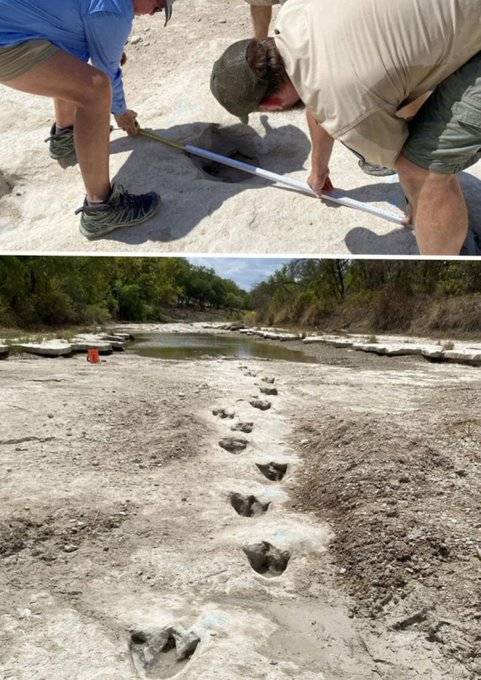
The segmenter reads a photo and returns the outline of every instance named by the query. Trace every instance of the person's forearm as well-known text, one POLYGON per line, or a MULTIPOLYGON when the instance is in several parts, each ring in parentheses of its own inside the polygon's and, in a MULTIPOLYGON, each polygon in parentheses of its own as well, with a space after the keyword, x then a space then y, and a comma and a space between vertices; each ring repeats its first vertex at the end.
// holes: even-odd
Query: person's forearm
POLYGON ((329 177, 329 163, 332 151, 334 140, 319 124, 311 111, 306 110, 306 115, 312 143, 311 166, 311 173, 308 180, 308 184, 319 197, 324 193, 331 191, 333 187, 329 177))
POLYGON ((251 11, 251 16, 254 32, 254 38, 258 40, 264 39, 268 37, 270 23, 272 16, 272 6, 261 6, 251 5, 250 9, 251 11))
POLYGON ((318 122, 311 111, 307 109, 306 112, 306 116, 310 133, 312 145, 312 166, 313 170, 325 171, 328 168, 333 146, 334 140, 324 129, 318 122))

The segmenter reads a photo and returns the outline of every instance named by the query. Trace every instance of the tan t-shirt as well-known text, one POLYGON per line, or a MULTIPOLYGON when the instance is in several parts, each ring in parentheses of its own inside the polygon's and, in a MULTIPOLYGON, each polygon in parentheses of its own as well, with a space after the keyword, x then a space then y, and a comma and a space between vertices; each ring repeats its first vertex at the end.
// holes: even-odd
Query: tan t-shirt
POLYGON ((402 105, 431 90, 481 50, 481 0, 288 0, 280 10, 275 32, 276 44, 284 60, 287 72, 302 99, 329 134, 374 163, 392 167, 406 140, 408 133, 406 122, 395 114, 402 105))

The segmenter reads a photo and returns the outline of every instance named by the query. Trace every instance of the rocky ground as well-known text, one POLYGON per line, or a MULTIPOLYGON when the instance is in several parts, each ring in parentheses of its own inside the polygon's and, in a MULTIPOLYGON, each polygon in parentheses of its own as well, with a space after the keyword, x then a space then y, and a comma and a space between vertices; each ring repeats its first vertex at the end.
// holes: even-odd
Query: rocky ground
POLYGON ((187 679, 342 680, 474 679, 479 672, 480 557, 479 490, 479 430, 474 409, 481 386, 479 368, 430 364, 416 358, 382 358, 329 347, 310 347, 312 363, 226 360, 167 361, 117 353, 92 366, 82 356, 54 360, 14 356, 0 365, 1 471, 0 581, 4 596, 0 604, 0 674, 9 680, 168 678, 178 674, 187 679), (271 403, 265 411, 250 404, 255 399, 271 403))
MULTIPOLYGON (((148 223, 129 230, 118 230, 98 242, 88 242, 80 235, 74 211, 83 202, 83 188, 78 167, 62 167, 48 158, 45 142, 52 122, 52 102, 1 88, 2 104, 0 112, 0 248, 4 251, 174 252, 320 254, 417 254, 413 233, 365 213, 330 206, 308 196, 269 185, 266 181, 206 164, 146 139, 130 139, 117 130, 112 133, 112 171, 115 179, 133 191, 157 190, 162 195, 162 211, 148 223)), ((208 89, 212 64, 230 42, 251 36, 249 10, 244 0, 177 0, 173 19, 164 31, 162 16, 137 18, 132 42, 127 49, 129 60, 125 68, 125 82, 129 105, 138 112, 140 124, 170 138, 228 154, 238 154, 269 170, 305 181, 308 176, 310 148, 303 109, 272 115, 251 115, 251 128, 240 124, 217 104, 208 89)), ((333 183, 350 197, 394 212, 404 207, 400 185, 362 173, 353 155, 338 143, 334 150, 331 171, 333 183)), ((480 164, 461 175, 475 225, 481 225, 480 164)))

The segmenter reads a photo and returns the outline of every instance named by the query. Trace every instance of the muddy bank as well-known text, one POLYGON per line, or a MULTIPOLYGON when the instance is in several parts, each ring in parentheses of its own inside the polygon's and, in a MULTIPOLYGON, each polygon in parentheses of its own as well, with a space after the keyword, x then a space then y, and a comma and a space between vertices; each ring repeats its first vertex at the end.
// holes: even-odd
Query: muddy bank
MULTIPOLYGON (((326 359, 312 364, 254 360, 167 361, 121 354, 106 357, 100 365, 90 366, 81 355, 65 361, 15 357, 2 364, 2 434, 0 439, 2 524, 0 544, 0 584, 6 596, 0 605, 1 669, 6 679, 39 680, 52 677, 106 680, 171 677, 180 670, 186 679, 336 679, 384 678, 394 680, 424 677, 446 680, 471 677, 467 662, 445 654, 441 644, 426 641, 426 631, 416 623, 402 630, 392 630, 381 616, 371 617, 346 581, 345 560, 335 547, 345 535, 337 517, 315 505, 312 489, 329 479, 313 477, 313 465, 322 460, 313 434, 298 433, 298 428, 315 428, 331 414, 349 413, 354 422, 380 418, 408 421, 415 437, 423 438, 422 422, 413 416, 442 389, 446 395, 479 390, 477 373, 463 367, 431 365, 410 360, 384 371, 373 368, 371 355, 355 358, 367 362, 354 367, 326 359), (278 395, 260 391, 265 386, 277 389, 278 395), (258 408, 257 400, 269 402, 269 409, 258 408), (297 492, 311 482, 298 499, 297 492)), ((362 574, 356 573, 353 583, 363 587, 362 574)), ((322 448, 330 441, 322 430, 322 448)))
POLYGON ((302 443, 305 471, 296 488, 296 507, 315 514, 330 522, 336 535, 331 547, 345 588, 355 601, 352 612, 369 617, 390 630, 421 630, 428 645, 437 646, 444 656, 457 659, 476 676, 481 672, 481 658, 479 652, 481 545, 481 524, 479 515, 481 430, 477 413, 481 384, 478 378, 472 386, 450 384, 431 390, 421 389, 418 403, 408 413, 400 406, 396 387, 386 402, 387 411, 378 413, 347 404, 317 407, 300 420, 294 438, 302 443))

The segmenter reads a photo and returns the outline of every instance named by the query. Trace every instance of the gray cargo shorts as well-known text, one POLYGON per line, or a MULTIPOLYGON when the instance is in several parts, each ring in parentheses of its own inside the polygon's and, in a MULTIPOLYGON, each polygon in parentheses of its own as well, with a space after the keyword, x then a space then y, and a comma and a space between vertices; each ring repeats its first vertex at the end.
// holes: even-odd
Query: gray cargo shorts
POLYGON ((428 170, 443 174, 455 174, 476 163, 481 157, 481 51, 440 84, 410 123, 408 139, 403 149, 403 155, 413 163, 428 170))

